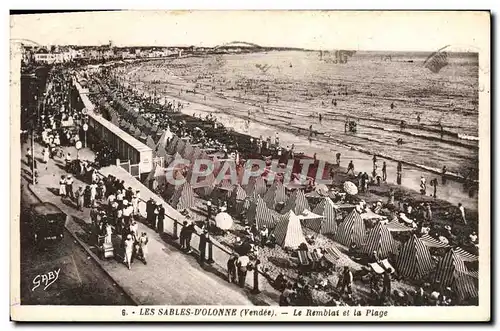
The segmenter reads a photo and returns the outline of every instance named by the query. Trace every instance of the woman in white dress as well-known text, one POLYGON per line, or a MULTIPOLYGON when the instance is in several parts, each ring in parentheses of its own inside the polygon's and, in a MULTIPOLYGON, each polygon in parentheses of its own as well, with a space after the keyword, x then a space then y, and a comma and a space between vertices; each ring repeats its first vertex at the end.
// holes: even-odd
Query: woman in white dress
POLYGON ((59 189, 59 195, 62 196, 66 196, 66 176, 62 175, 60 180, 59 183, 60 184, 59 189))
POLYGON ((128 234, 130 235, 127 235, 127 238, 124 243, 125 248, 124 261, 130 271, 131 267, 131 262, 134 244, 134 242, 132 238, 132 235, 128 234))
POLYGON ((43 162, 44 163, 48 163, 49 159, 49 150, 46 148, 44 148, 42 152, 43 162))
POLYGON ((105 229, 106 232, 104 233, 106 234, 105 239, 105 243, 108 244, 112 244, 112 226, 108 223, 107 222, 105 229))

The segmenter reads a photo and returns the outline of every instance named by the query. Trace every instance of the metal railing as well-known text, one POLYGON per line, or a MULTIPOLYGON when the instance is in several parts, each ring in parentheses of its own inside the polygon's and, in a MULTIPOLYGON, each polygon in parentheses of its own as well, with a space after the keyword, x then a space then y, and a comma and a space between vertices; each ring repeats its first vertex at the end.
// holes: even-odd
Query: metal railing
MULTIPOLYGON (((214 263, 223 268, 227 273, 227 262, 229 259, 235 252, 228 248, 223 246, 210 236, 210 240, 206 243, 205 256, 204 261, 209 264, 214 263)), ((176 219, 166 214, 163 223, 163 232, 169 235, 172 239, 172 240, 180 245, 180 231, 183 225, 182 221, 176 219)), ((260 293, 259 279, 259 275, 263 276, 269 282, 269 277, 259 268, 260 262, 258 259, 253 262, 253 272, 251 273, 253 277, 247 277, 246 284, 252 286, 252 293, 256 294, 260 293)), ((202 231, 199 227, 195 225, 195 231, 191 239, 191 245, 192 249, 200 254, 200 240, 202 231)), ((143 219, 147 219, 145 212, 147 201, 139 197, 138 212, 143 219)), ((154 196, 160 198, 155 201, 161 204, 168 204, 164 199, 160 197, 154 192, 150 191, 154 196)), ((101 177, 106 178, 106 176, 98 172, 101 177)), ((199 254, 198 259, 201 263, 201 257, 199 254)))

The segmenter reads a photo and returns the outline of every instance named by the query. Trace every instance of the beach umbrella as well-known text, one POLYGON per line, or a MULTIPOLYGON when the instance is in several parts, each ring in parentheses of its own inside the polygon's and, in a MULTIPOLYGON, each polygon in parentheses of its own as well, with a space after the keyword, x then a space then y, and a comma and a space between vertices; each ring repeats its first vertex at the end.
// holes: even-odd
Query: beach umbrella
POLYGON ((230 229, 233 223, 233 219, 232 218, 228 213, 224 212, 219 212, 215 217, 215 222, 217 227, 223 230, 227 230, 230 229))
POLYGON ((326 196, 327 195, 329 191, 328 187, 324 184, 320 184, 315 187, 315 192, 322 196, 326 196))
POLYGON ((348 194, 351 195, 355 195, 358 193, 358 189, 356 185, 353 183, 349 181, 346 181, 343 186, 344 191, 348 194))

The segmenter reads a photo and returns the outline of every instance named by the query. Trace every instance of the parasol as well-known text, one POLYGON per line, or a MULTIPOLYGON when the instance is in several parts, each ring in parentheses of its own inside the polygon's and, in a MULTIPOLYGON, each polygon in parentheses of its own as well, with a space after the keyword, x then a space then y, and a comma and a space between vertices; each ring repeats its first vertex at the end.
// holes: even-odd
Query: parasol
POLYGON ((227 230, 230 229, 233 223, 232 217, 227 213, 225 212, 219 212, 215 217, 215 222, 217 227, 223 230, 227 230))
POLYGON ((343 184, 343 188, 346 193, 350 195, 355 195, 358 193, 358 189, 356 185, 353 183, 349 181, 347 181, 343 184))
POLYGON ((328 187, 324 184, 320 184, 315 187, 315 192, 319 194, 320 195, 325 196, 327 195, 329 191, 328 187))

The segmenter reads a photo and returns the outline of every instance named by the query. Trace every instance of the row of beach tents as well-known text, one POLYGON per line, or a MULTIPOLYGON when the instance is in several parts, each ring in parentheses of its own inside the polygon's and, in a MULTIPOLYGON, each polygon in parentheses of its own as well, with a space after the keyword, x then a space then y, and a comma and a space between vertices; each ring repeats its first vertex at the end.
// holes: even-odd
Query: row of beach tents
MULTIPOLYGON (((195 204, 195 193, 201 196, 209 196, 215 188, 223 190, 238 214, 247 209, 247 221, 251 224, 255 224, 260 228, 265 226, 271 230, 280 246, 295 248, 305 241, 303 226, 317 233, 333 235, 334 240, 348 247, 354 244, 364 253, 369 255, 376 251, 379 258, 386 258, 397 252, 396 267, 401 276, 411 279, 423 279, 435 270, 435 280, 445 287, 451 287, 463 299, 476 298, 478 294, 477 285, 478 279, 477 272, 470 272, 464 262, 477 261, 477 257, 458 248, 452 248, 426 235, 418 237, 413 233, 405 243, 399 245, 393 238, 391 232, 408 231, 413 230, 397 222, 378 223, 371 229, 367 231, 362 216, 356 210, 352 210, 339 225, 339 207, 329 198, 324 196, 312 211, 303 190, 297 189, 288 196, 284 185, 275 180, 269 188, 263 177, 252 178, 248 185, 244 187, 238 184, 233 185, 227 179, 217 184, 214 173, 192 186, 190 180, 193 173, 189 172, 185 175, 187 180, 182 186, 170 188, 168 203, 178 210, 193 208, 195 204), (447 248, 447 252, 436 266, 429 250, 430 247, 447 248), (275 209, 278 204, 284 204, 280 214, 275 209)), ((119 116, 113 108, 107 105, 113 123, 145 142, 154 152, 154 158, 162 158, 166 168, 157 163, 144 182, 150 187, 152 183, 167 186, 166 173, 175 169, 174 160, 181 158, 194 160, 198 158, 212 160, 215 167, 220 169, 225 162, 235 163, 230 160, 218 162, 209 156, 205 151, 172 133, 169 128, 160 132, 159 128, 150 124, 130 108, 127 112, 129 117, 137 119, 135 126, 119 116), (156 144, 153 137, 161 135, 156 144)), ((343 255, 338 252, 335 257, 339 258, 343 255)), ((126 105, 120 105, 125 109, 126 105)))

